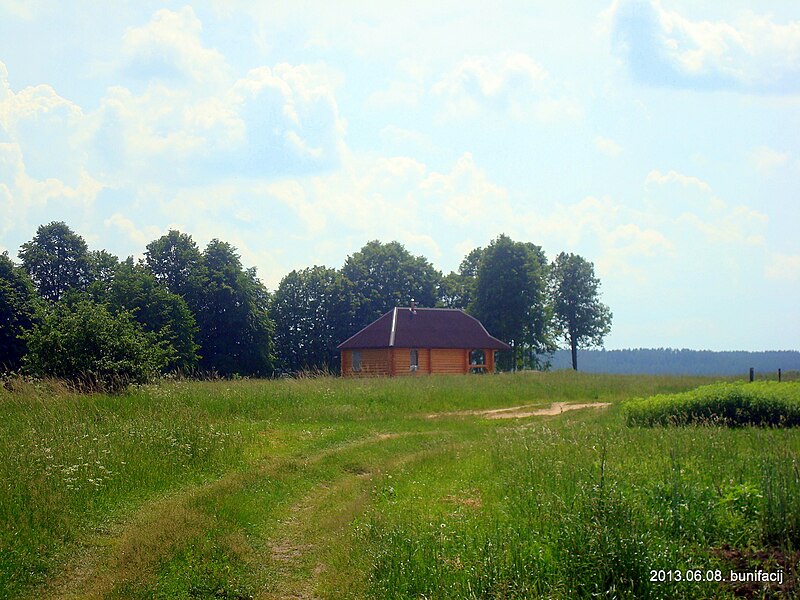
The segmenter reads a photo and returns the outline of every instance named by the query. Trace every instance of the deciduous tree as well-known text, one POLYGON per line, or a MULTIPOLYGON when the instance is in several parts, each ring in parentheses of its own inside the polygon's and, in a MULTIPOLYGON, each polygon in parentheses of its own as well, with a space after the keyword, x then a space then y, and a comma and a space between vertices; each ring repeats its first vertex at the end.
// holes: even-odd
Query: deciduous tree
POLYGON ((170 230, 167 234, 147 245, 145 255, 145 263, 158 282, 169 292, 181 296, 196 316, 202 309, 202 299, 206 281, 206 271, 202 254, 190 235, 182 233, 176 230, 170 230))
POLYGON ((206 282, 203 294, 203 308, 197 315, 200 327, 201 365, 208 370, 213 370, 225 375, 239 374, 246 375, 267 375, 273 371, 273 340, 274 328, 268 312, 269 295, 257 277, 254 269, 244 270, 235 248, 230 244, 214 239, 208 245, 202 255, 206 274, 206 282))
POLYGON ((577 348, 602 346, 604 337, 610 332, 612 316, 610 308, 600 302, 599 293, 600 280, 594 275, 594 265, 578 255, 561 253, 556 258, 551 268, 550 285, 553 302, 554 320, 560 335, 564 338, 570 349, 573 369, 577 371, 577 348))
POLYGON ((474 301, 479 264, 484 250, 480 247, 472 250, 461 263, 458 272, 452 272, 443 278, 439 290, 440 305, 449 308, 458 308, 467 310, 474 301))
POLYGON ((401 244, 395 241, 385 244, 375 240, 368 243, 360 250, 347 258, 343 267, 342 272, 355 286, 359 301, 354 326, 356 330, 368 324, 396 306, 407 306, 412 298, 421 306, 434 307, 437 301, 437 289, 442 276, 424 256, 414 256, 401 244))
POLYGON ((63 222, 52 222, 47 225, 40 226, 32 240, 23 244, 19 252, 19 258, 41 297, 52 302, 57 302, 69 289, 85 290, 92 278, 90 257, 86 243, 81 236, 77 235, 63 222))
POLYGON ((94 299, 108 304, 111 309, 117 312, 124 311, 130 312, 145 331, 154 333, 159 341, 168 343, 170 350, 170 358, 167 368, 183 371, 190 371, 198 366, 198 345, 195 340, 198 332, 195 318, 182 297, 171 293, 158 284, 154 276, 141 264, 135 264, 130 258, 117 265, 112 279, 108 283, 98 280, 90 288, 94 299))
POLYGON ((274 295, 271 307, 271 315, 275 325, 275 340, 276 352, 281 368, 293 371, 309 368, 330 369, 335 370, 339 368, 336 346, 347 338, 353 332, 356 303, 353 284, 337 270, 321 266, 316 266, 299 271, 292 271, 282 279, 274 295))
POLYGON ((15 265, 6 252, 0 254, 0 370, 18 368, 26 351, 26 345, 22 336, 32 325, 36 301, 35 291, 33 285, 28 276, 22 268, 15 265))
POLYGON ((500 235, 481 253, 477 268, 477 277, 472 312, 492 334, 512 346, 512 361, 501 358, 499 365, 504 368, 514 368, 524 366, 537 368, 546 367, 549 362, 541 356, 553 353, 555 347, 550 338, 548 327, 550 316, 546 299, 546 282, 548 263, 541 248, 531 243, 515 242, 505 235, 500 235))

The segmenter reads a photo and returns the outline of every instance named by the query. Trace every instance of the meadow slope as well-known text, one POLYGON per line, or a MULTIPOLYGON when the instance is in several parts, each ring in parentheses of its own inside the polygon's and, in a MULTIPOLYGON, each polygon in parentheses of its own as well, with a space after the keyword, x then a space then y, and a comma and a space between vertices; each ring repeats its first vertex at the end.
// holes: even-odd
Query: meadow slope
POLYGON ((116 396, 71 394, 54 385, 10 381, 0 396, 0 598, 488 598, 573 597, 690 598, 776 595, 795 598, 800 528, 800 432, 794 429, 695 427, 646 429, 626 426, 622 407, 631 398, 683 391, 711 381, 707 378, 591 375, 559 372, 509 375, 372 380, 317 379, 265 381, 165 382, 116 396), (731 569, 784 572, 783 584, 740 585, 724 581, 731 569), (562 410, 575 403, 609 403, 601 409, 562 410), (518 407, 514 418, 493 418, 499 409, 518 407))

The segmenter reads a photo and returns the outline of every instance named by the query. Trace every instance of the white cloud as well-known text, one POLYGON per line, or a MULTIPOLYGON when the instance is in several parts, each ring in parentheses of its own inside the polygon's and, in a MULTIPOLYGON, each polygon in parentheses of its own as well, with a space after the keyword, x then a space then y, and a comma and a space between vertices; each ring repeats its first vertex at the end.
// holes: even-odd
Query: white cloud
POLYGON ((734 22, 718 21, 694 21, 675 11, 666 10, 658 0, 615 0, 604 15, 610 19, 613 41, 626 58, 635 77, 648 83, 681 87, 696 87, 708 89, 730 88, 745 91, 765 91, 779 93, 797 93, 800 89, 800 21, 777 24, 771 17, 750 12, 742 13, 734 22))
POLYGON ((645 229, 634 223, 620 224, 610 232, 604 236, 604 243, 617 252, 622 252, 627 255, 644 256, 654 256, 660 254, 673 254, 675 250, 674 244, 667 239, 663 233, 653 229, 645 229))
POLYGON ((85 208, 91 205, 104 185, 87 172, 84 133, 85 117, 79 106, 58 95, 52 87, 45 85, 27 87, 16 93, 9 87, 6 67, 0 62, 0 161, 0 196, 2 200, 3 232, 22 226, 30 212, 53 208, 52 203, 74 208, 85 208))
POLYGON ((152 84, 139 95, 124 87, 111 87, 97 112, 91 116, 96 168, 111 178, 152 178, 182 181, 212 181, 239 174, 255 177, 325 169, 337 163, 344 132, 344 122, 340 117, 331 79, 325 70, 314 66, 281 64, 273 68, 264 66, 252 70, 228 87, 206 87, 204 91, 152 84))
POLYGON ((479 223, 491 223, 503 218, 508 211, 508 194, 505 189, 489 181, 484 171, 477 167, 471 154, 467 153, 459 158, 449 174, 431 173, 419 184, 427 197, 433 200, 432 204, 438 204, 441 216, 448 222, 464 225, 479 223))
POLYGON ((561 97, 555 93, 555 85, 547 71, 529 56, 520 52, 508 52, 499 55, 474 57, 463 60, 452 70, 442 76, 431 88, 433 95, 442 98, 445 104, 444 115, 449 118, 467 118, 476 116, 485 110, 498 111, 519 120, 532 116, 544 122, 565 119, 576 120, 583 116, 582 108, 576 99, 569 97, 561 97))
POLYGON ((765 277, 772 280, 796 282, 800 281, 800 255, 790 255, 779 253, 773 253, 770 257, 765 269, 765 277))
POLYGON ((229 68, 222 54, 214 49, 204 48, 199 37, 202 31, 202 24, 190 6, 186 6, 178 11, 163 9, 157 11, 148 24, 142 27, 131 28, 124 34, 122 49, 124 60, 124 69, 127 74, 147 80, 160 79, 174 82, 182 80, 201 83, 218 82, 226 78, 229 68))
POLYGON ((701 179, 693 176, 688 176, 672 170, 665 174, 657 170, 651 170, 645 178, 645 186, 654 185, 663 186, 672 183, 677 183, 684 187, 693 187, 704 192, 711 192, 711 188, 709 184, 701 179))
POLYGON ((313 236, 320 234, 324 230, 326 223, 326 214, 307 199, 305 190, 301 184, 293 179, 269 184, 264 187, 264 192, 269 196, 278 200, 294 211, 297 216, 306 227, 306 233, 313 236))
POLYGON ((743 205, 730 208, 717 196, 709 183, 697 177, 685 175, 675 171, 670 171, 666 174, 654 169, 645 177, 645 188, 650 196, 658 201, 649 215, 650 218, 678 227, 684 234, 688 235, 687 228, 701 234, 705 244, 742 244, 750 246, 763 245, 768 221, 767 215, 743 205))
POLYGON ((26 170, 31 176, 41 179, 58 178, 70 184, 77 184, 86 158, 83 142, 85 117, 79 106, 60 96, 48 85, 29 86, 14 94, 8 83, 8 75, 4 65, 0 62, 0 132, 4 132, 4 137, 17 143, 24 158, 26 170), (52 158, 58 156, 57 161, 52 158))
POLYGON ((599 136, 594 139, 595 148, 600 152, 608 156, 615 157, 619 155, 622 151, 622 147, 613 140, 609 138, 599 136))
POLYGON ((716 244, 742 244, 748 246, 760 246, 764 244, 766 227, 769 221, 768 216, 745 206, 738 206, 731 211, 714 219, 705 220, 693 213, 684 213, 678 217, 677 224, 692 227, 702 234, 707 243, 716 244))
POLYGON ((138 227, 130 218, 121 213, 115 213, 103 222, 106 227, 112 227, 122 232, 139 247, 143 248, 152 241, 158 238, 165 233, 169 228, 162 230, 155 226, 138 227))
POLYGON ((769 175, 777 169, 787 164, 789 157, 788 153, 781 152, 765 146, 761 146, 754 149, 751 153, 749 158, 752 165, 761 173, 765 175, 769 175))

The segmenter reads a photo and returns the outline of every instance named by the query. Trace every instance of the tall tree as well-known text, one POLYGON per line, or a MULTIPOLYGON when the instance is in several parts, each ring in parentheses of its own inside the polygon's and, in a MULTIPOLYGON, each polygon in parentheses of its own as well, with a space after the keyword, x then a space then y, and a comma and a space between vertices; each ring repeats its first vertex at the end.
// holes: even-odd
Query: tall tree
POLYGON ((550 316, 546 300, 546 280, 548 265, 545 255, 540 247, 530 243, 515 242, 506 235, 500 235, 482 253, 478 262, 475 295, 471 310, 493 335, 509 344, 513 349, 511 361, 501 358, 499 365, 504 368, 514 368, 521 366, 539 368, 549 364, 540 356, 550 354, 556 349, 549 336, 548 328, 550 316))
POLYGON ((198 315, 200 328, 201 364, 204 368, 217 371, 221 374, 265 375, 273 371, 273 324, 269 317, 268 293, 256 276, 254 269, 244 270, 235 248, 230 244, 214 239, 209 243, 202 256, 206 271, 203 308, 198 315))
POLYGON ((176 230, 170 230, 167 234, 147 245, 145 255, 145 263, 158 282, 162 285, 171 293, 182 296, 196 316, 202 309, 202 298, 206 280, 205 267, 202 254, 190 235, 182 233, 176 230))
POLYGON ((337 270, 321 266, 315 266, 301 271, 292 271, 282 279, 274 295, 271 307, 271 315, 275 325, 275 340, 276 352, 280 366, 294 372, 306 368, 339 369, 336 346, 352 334, 356 304, 353 284, 337 270))
POLYGON ((23 244, 19 252, 19 258, 41 297, 55 303, 70 289, 85 290, 92 278, 90 257, 86 243, 81 236, 77 235, 63 222, 52 222, 47 225, 40 226, 32 240, 23 244))
POLYGON ((88 257, 91 285, 97 287, 99 286, 108 289, 112 283, 116 273, 119 262, 118 258, 104 250, 90 251, 88 257))
POLYGON ((96 301, 106 303, 114 312, 129 311, 145 332, 153 332, 159 341, 166 343, 170 358, 167 368, 189 371, 197 367, 199 358, 197 354, 199 347, 195 341, 198 331, 195 318, 182 297, 171 293, 158 284, 154 276, 141 264, 134 264, 133 259, 129 258, 116 266, 112 280, 108 282, 97 280, 90 287, 91 295, 96 301))
POLYGON ((23 269, 15 265, 5 251, 0 256, 0 370, 18 368, 26 351, 26 343, 22 336, 32 326, 36 300, 35 292, 32 282, 23 269))
POLYGON ((342 272, 355 286, 359 301, 354 325, 356 330, 368 324, 396 306, 405 306, 413 299, 417 301, 418 305, 432 307, 436 305, 438 293, 437 289, 442 276, 423 256, 414 256, 401 244, 395 241, 385 244, 375 240, 366 244, 363 248, 346 259, 342 272))
POLYGON ((461 263, 458 272, 452 272, 443 278, 439 288, 439 297, 441 305, 448 308, 468 309, 474 300, 479 265, 484 250, 479 247, 470 252, 461 263))
POLYGON ((602 346, 604 337, 610 332, 612 316, 610 308, 600 302, 599 295, 600 280, 594 275, 594 265, 578 255, 561 253, 556 258, 551 268, 550 283, 554 314, 554 320, 560 334, 570 347, 573 369, 577 371, 577 348, 602 346))

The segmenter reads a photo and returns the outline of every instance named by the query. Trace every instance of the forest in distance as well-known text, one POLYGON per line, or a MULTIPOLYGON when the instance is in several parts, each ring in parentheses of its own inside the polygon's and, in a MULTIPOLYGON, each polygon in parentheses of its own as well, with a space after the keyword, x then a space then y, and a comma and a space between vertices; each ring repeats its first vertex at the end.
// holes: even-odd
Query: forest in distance
POLYGON ((141 259, 120 259, 105 250, 90 250, 85 240, 62 221, 40 226, 33 238, 19 247, 19 265, 5 252, 0 257, 0 369, 40 377, 51 377, 74 382, 87 389, 111 389, 148 381, 161 374, 267 377, 308 371, 337 373, 339 344, 397 305, 462 309, 482 322, 489 332, 512 348, 497 357, 498 370, 548 369, 552 353, 562 344, 571 349, 573 368, 577 368, 577 348, 601 346, 611 327, 612 313, 600 300, 600 284, 591 262, 576 254, 560 252, 551 262, 539 245, 514 240, 503 234, 468 253, 457 270, 445 276, 423 256, 413 256, 400 242, 371 241, 347 257, 341 269, 317 265, 288 273, 272 292, 259 280, 255 268, 245 268, 235 246, 215 238, 202 250, 189 234, 173 230, 148 244, 141 259))
MULTIPOLYGON (((663 348, 609 349, 588 349, 580 352, 581 370, 592 373, 625 374, 723 375, 728 376, 748 376, 750 367, 754 369, 757 378, 766 377, 775 378, 779 368, 788 378, 790 372, 800 372, 800 352, 792 350, 762 351, 758 352, 744 351, 719 351, 663 348)), ((571 367, 569 351, 559 350, 554 353, 551 363, 552 369, 567 369, 571 367)))

